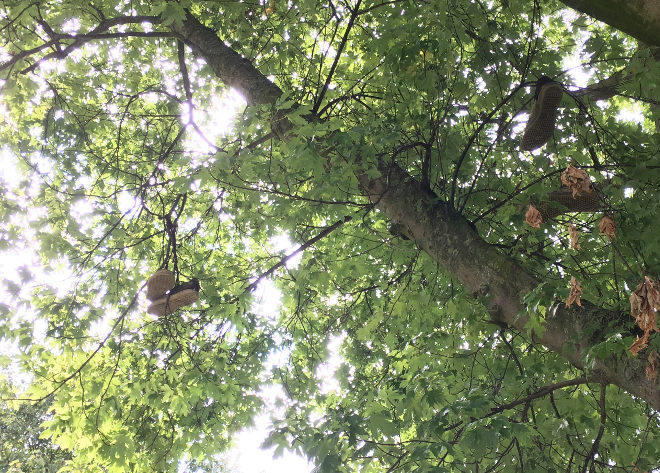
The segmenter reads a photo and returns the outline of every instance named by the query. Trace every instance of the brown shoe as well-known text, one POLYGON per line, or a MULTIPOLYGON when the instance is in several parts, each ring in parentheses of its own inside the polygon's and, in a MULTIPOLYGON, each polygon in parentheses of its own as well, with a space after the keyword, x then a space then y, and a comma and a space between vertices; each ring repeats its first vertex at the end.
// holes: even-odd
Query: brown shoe
POLYGON ((148 309, 148 313, 159 316, 169 315, 182 307, 192 304, 198 300, 200 286, 197 279, 194 279, 189 282, 175 287, 168 293, 153 302, 148 309))
POLYGON ((532 109, 529 120, 523 134, 521 142, 521 149, 525 151, 531 151, 544 145, 553 136, 558 109, 563 93, 561 85, 544 76, 539 79, 536 94, 536 100, 532 109))
POLYGON ((175 286, 175 277, 174 273, 166 269, 160 269, 153 274, 147 281, 147 289, 146 298, 152 301, 164 295, 169 290, 175 286))

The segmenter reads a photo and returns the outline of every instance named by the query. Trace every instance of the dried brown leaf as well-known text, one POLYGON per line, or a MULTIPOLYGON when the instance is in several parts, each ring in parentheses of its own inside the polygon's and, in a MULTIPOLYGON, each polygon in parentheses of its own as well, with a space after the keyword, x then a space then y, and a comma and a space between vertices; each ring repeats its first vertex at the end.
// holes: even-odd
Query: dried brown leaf
POLYGON ((631 315, 635 318, 637 318, 637 314, 641 312, 644 300, 634 292, 630 295, 630 297, 631 315))
POLYGON ((543 221, 542 214, 538 211, 534 205, 530 204, 528 209, 525 215, 525 219, 527 223, 535 229, 539 229, 543 221))
POLYGON ((648 364, 646 367, 646 375, 647 379, 655 383, 659 382, 658 381, 658 369, 660 365, 659 360, 660 356, 656 350, 651 350, 648 357, 648 364))
POLYGON ((616 240, 616 224, 614 220, 609 216, 604 216, 599 223, 599 234, 605 234, 612 240, 616 240))
POLYGON ((570 240, 570 247, 576 250, 582 249, 578 241, 579 234, 576 228, 573 223, 569 223, 568 231, 570 240))
POLYGON ((648 345, 648 339, 651 331, 646 331, 642 337, 637 337, 636 339, 628 350, 634 356, 638 353, 648 345))
POLYGON ((571 165, 570 164, 560 177, 563 184, 571 189, 573 197, 592 192, 591 183, 590 179, 586 171, 578 169, 571 165))
POLYGON ((645 275, 645 280, 639 284, 630 297, 631 311, 631 315, 634 317, 639 328, 644 331, 658 331, 657 320, 657 314, 656 310, 660 308, 660 298, 659 283, 645 275))
POLYGON ((582 287, 575 277, 571 276, 571 283, 570 292, 568 297, 566 301, 566 308, 568 308, 575 302, 578 306, 582 307, 580 298, 583 292, 583 288, 582 287))

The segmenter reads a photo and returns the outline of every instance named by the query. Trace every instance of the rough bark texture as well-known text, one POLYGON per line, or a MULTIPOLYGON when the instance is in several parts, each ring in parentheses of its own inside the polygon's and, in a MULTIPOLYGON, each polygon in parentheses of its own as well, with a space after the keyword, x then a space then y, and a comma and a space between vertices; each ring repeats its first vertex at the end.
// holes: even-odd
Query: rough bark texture
MULTIPOLYGON (((379 178, 371 179, 362 174, 357 176, 363 191, 395 224, 401 224, 412 239, 470 291, 487 298, 489 311, 494 319, 524 331, 529 318, 517 316, 523 310, 522 297, 541 283, 517 263, 484 241, 466 219, 444 203, 431 204, 428 192, 398 166, 390 164, 379 178)), ((222 81, 242 91, 249 105, 274 103, 282 92, 246 60, 223 44, 216 34, 190 16, 182 27, 174 27, 197 56, 204 59, 222 81)), ((578 368, 586 368, 583 358, 589 348, 603 339, 598 329, 625 316, 585 304, 584 308, 565 309, 559 304, 546 315, 546 330, 542 337, 535 336, 535 341, 563 356, 578 368)), ((656 409, 660 409, 660 389, 645 378, 645 360, 613 357, 588 367, 599 380, 614 384, 647 402, 656 409)))
MULTIPOLYGON (((631 72, 621 69, 613 74, 609 77, 596 83, 592 84, 585 88, 580 89, 570 94, 577 99, 586 98, 593 101, 607 100, 619 94, 622 86, 633 80, 634 76, 631 72)), ((652 54, 642 63, 647 65, 660 60, 660 48, 651 48, 652 54)), ((658 26, 660 29, 660 20, 658 26)))
POLYGON ((625 76, 622 70, 616 72, 606 79, 574 92, 572 95, 579 98, 588 98, 594 101, 605 100, 609 99, 619 94, 619 88, 624 81, 630 80, 630 78, 625 76))
POLYGON ((466 219, 454 211, 445 203, 430 204, 428 191, 424 192, 421 186, 396 165, 391 165, 379 179, 370 179, 363 175, 357 176, 361 186, 371 201, 396 224, 400 224, 406 229, 405 234, 418 243, 420 247, 439 263, 467 288, 472 293, 489 296, 489 311, 496 320, 508 323, 522 310, 521 298, 535 288, 539 283, 513 260, 484 242, 466 219), (521 278, 513 286, 509 274, 520 274, 521 278), (506 315, 513 314, 512 318, 506 315))
POLYGON ((189 13, 182 25, 172 24, 172 30, 180 35, 197 56, 204 59, 220 80, 228 86, 236 89, 245 99, 248 104, 253 105, 272 104, 281 96, 282 91, 255 68, 251 62, 224 44, 220 38, 191 15, 189 13))
POLYGON ((660 0, 560 0, 566 5, 614 27, 649 45, 660 46, 660 0))

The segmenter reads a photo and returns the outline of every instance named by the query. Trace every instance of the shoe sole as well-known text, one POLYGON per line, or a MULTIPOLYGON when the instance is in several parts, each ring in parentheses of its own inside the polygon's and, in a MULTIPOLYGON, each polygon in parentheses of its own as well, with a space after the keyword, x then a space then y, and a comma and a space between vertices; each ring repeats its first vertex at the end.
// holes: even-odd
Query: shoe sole
POLYGON ((544 145, 552 136, 554 132, 556 119, 558 112, 558 107, 561 101, 563 95, 563 91, 560 85, 556 83, 551 83, 542 87, 538 98, 533 107, 529 120, 522 137, 521 142, 521 149, 525 151, 531 151, 544 145))
POLYGON ((197 301, 199 296, 198 292, 192 289, 186 289, 179 292, 177 292, 171 295, 165 295, 152 303, 148 309, 148 313, 159 316, 168 315, 187 305, 189 305, 197 301))
POLYGON ((147 299, 152 301, 158 299, 175 286, 175 276, 173 272, 165 269, 162 269, 155 272, 147 281, 147 291, 146 295, 147 299))

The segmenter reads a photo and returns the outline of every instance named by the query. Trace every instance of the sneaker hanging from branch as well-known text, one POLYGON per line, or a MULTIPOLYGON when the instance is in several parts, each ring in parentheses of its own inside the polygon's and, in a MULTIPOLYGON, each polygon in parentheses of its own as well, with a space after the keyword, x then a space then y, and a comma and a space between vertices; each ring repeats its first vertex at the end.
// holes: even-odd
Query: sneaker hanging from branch
POLYGON ((546 76, 541 76, 537 82, 535 97, 535 102, 521 140, 521 149, 524 151, 531 151, 544 145, 553 136, 558 109, 563 93, 561 85, 546 76))
POLYGON ((164 295, 168 291, 175 287, 175 276, 172 271, 165 269, 158 269, 147 281, 147 291, 146 296, 148 300, 152 301, 164 295))
POLYGON ((166 294, 154 301, 148 308, 148 313, 159 316, 169 315, 181 308, 188 305, 192 304, 198 300, 200 288, 199 280, 193 278, 191 281, 175 286, 166 294))

